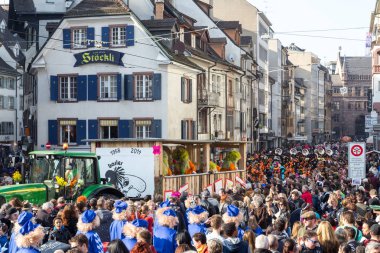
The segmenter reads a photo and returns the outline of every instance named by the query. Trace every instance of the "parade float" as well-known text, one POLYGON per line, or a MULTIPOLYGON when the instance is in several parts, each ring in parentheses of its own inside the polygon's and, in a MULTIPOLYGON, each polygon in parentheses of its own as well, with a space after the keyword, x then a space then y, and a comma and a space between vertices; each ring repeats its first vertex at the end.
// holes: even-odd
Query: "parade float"
POLYGON ((91 140, 91 151, 100 156, 100 176, 121 191, 127 197, 143 197, 147 195, 163 194, 173 191, 187 191, 192 194, 198 194, 206 188, 214 192, 219 188, 239 184, 244 184, 246 176, 246 160, 245 155, 247 142, 217 141, 183 140, 149 139, 121 139, 101 140, 91 140), (214 187, 214 182, 218 182, 218 187, 214 187))

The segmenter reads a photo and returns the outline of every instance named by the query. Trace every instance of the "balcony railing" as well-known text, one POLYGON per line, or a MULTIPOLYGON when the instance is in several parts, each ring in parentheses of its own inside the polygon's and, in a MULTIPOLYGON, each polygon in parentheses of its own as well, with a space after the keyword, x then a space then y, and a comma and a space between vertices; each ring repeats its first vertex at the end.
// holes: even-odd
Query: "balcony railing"
POLYGON ((198 101, 198 105, 204 107, 215 107, 219 106, 219 94, 215 92, 203 91, 201 91, 200 94, 198 101))

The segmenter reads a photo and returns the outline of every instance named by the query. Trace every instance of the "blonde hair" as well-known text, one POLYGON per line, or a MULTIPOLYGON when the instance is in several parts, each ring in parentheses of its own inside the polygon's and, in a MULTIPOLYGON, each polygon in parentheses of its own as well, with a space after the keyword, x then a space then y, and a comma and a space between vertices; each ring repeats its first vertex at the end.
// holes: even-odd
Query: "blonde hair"
POLYGON ((170 228, 174 228, 179 222, 177 217, 164 215, 163 214, 158 217, 158 224, 162 226, 168 226, 170 228))
POLYGON ((129 216, 129 212, 128 212, 125 210, 124 210, 120 213, 116 213, 115 209, 113 212, 113 217, 112 215, 113 220, 127 220, 128 216, 129 216))
POLYGON ((297 221, 293 223, 292 231, 291 234, 291 238, 295 240, 297 240, 298 236, 298 233, 301 227, 301 222, 299 221, 297 221))
POLYGON ((45 235, 42 227, 40 226, 33 231, 25 235, 19 234, 16 237, 16 243, 17 247, 22 248, 26 248, 39 246, 39 245, 42 241, 45 235))
POLYGON ((188 215, 189 223, 192 224, 197 224, 202 223, 206 221, 208 217, 208 212, 206 211, 202 213, 197 215, 198 214, 195 214, 191 212, 190 211, 188 215))
POLYGON ((139 227, 137 227, 131 224, 132 223, 127 223, 123 228, 123 234, 128 237, 132 238, 136 238, 138 233, 142 231, 143 230, 145 230, 145 228, 139 227))
POLYGON ((224 213, 222 217, 223 217, 223 221, 224 223, 228 223, 233 222, 238 226, 242 223, 243 219, 244 218, 242 213, 240 211, 238 215, 239 216, 233 217, 229 216, 227 212, 225 213, 224 213))
POLYGON ((331 193, 327 202, 328 202, 328 204, 332 206, 332 203, 333 201, 336 202, 337 206, 339 202, 338 201, 338 197, 336 193, 331 193))
POLYGON ((323 248, 327 250, 327 252, 336 252, 339 247, 339 243, 336 237, 333 229, 331 225, 328 221, 323 221, 318 225, 317 232, 318 240, 323 248))
POLYGON ((83 223, 81 217, 79 219, 77 225, 78 230, 81 232, 85 233, 93 230, 100 225, 100 220, 97 214, 95 218, 91 223, 83 223))

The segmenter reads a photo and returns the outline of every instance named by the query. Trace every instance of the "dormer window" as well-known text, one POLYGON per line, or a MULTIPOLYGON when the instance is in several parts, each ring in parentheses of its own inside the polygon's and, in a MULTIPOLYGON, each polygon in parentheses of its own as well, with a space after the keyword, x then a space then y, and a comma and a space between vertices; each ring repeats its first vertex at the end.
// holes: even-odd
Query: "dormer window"
POLYGON ((5 31, 6 27, 6 23, 4 19, 3 19, 0 24, 0 32, 3 33, 5 31))
POLYGON ((191 34, 191 47, 196 48, 196 35, 195 34, 191 34))
POLYGON ((13 52, 16 58, 17 57, 19 56, 20 47, 18 43, 17 42, 13 49, 13 52))

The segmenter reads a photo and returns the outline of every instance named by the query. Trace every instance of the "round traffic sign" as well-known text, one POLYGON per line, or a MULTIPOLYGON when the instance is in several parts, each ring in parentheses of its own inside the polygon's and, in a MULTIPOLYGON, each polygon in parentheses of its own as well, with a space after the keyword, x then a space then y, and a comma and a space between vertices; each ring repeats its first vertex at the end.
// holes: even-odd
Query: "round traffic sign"
POLYGON ((50 142, 47 142, 45 145, 46 149, 50 150, 51 146, 50 142))
POLYGON ((351 148, 351 154, 354 156, 361 156, 363 153, 363 148, 359 145, 353 145, 351 148))

